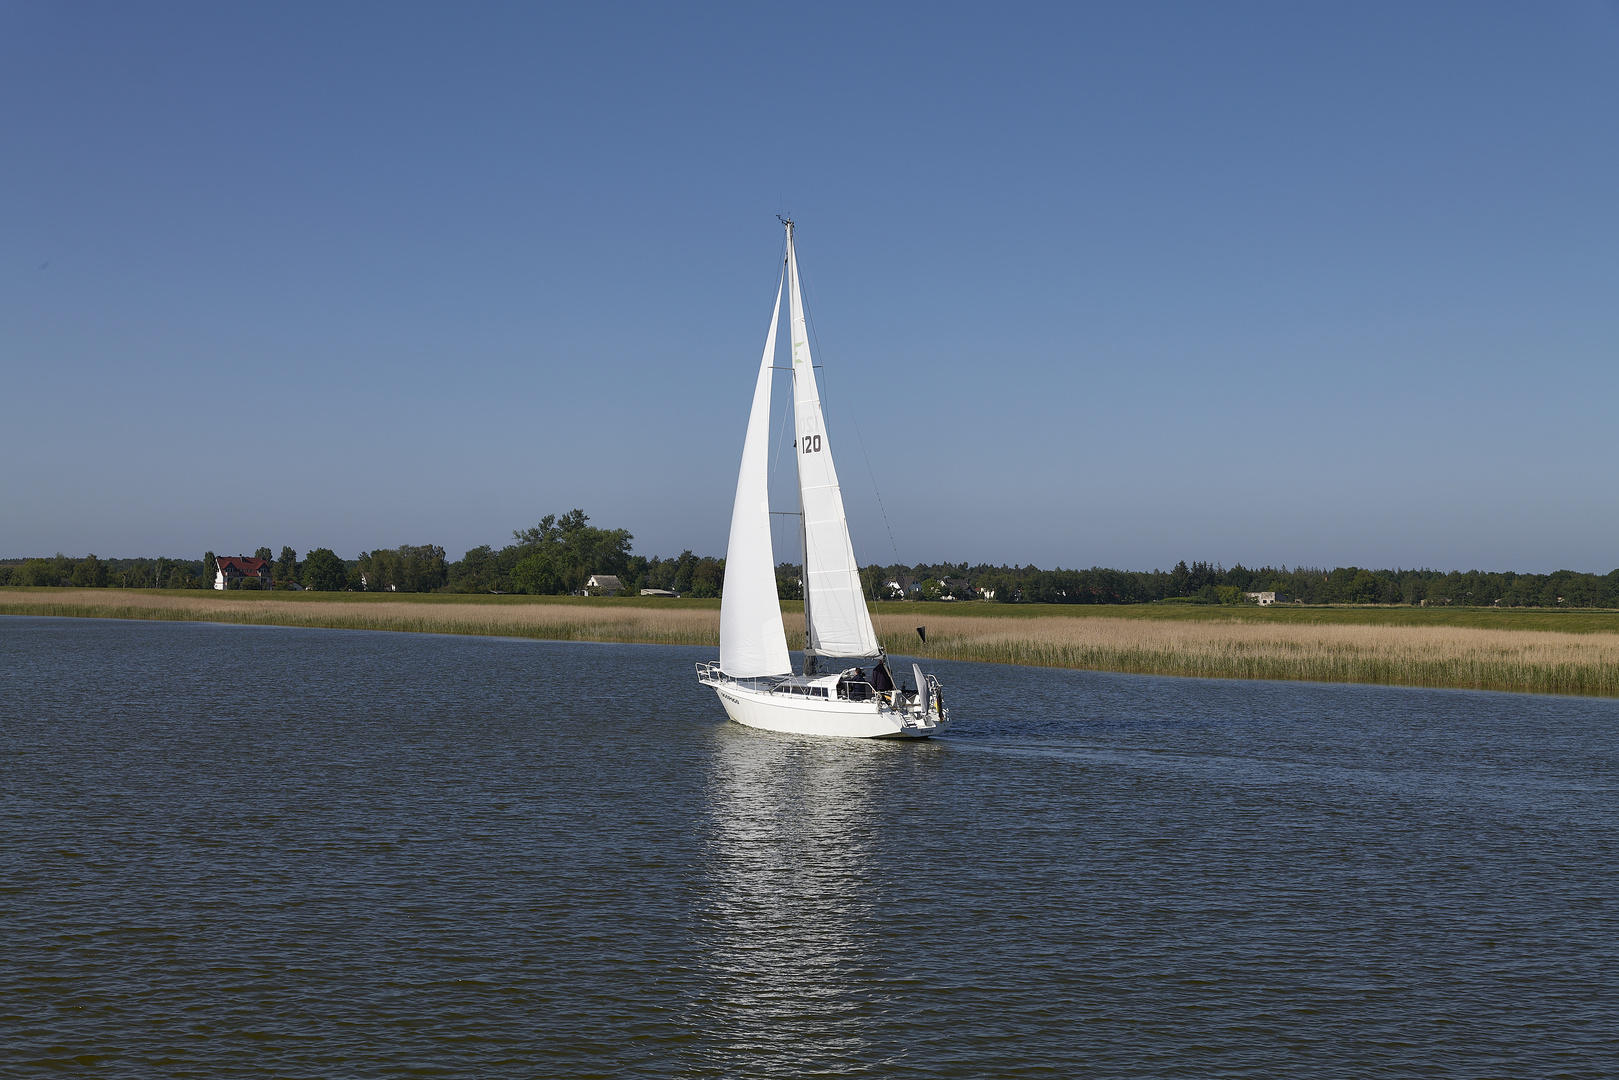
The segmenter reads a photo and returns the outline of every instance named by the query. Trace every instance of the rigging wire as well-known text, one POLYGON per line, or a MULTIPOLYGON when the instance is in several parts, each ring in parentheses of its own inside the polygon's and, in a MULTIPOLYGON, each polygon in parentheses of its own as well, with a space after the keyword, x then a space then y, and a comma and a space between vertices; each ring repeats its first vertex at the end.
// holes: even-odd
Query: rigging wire
MULTIPOLYGON (((851 399, 846 400, 846 410, 856 433, 882 517, 894 551, 896 564, 902 562, 881 495, 873 467, 863 439, 851 399)), ((825 354, 822 350, 809 298, 805 299, 805 313, 816 351, 822 357, 823 385, 828 381, 825 376, 825 354)), ((809 295, 814 296, 813 283, 800 270, 799 277, 808 288, 809 295)), ((829 386, 825 397, 830 397, 829 386)))
MULTIPOLYGON (((784 236, 782 243, 781 254, 778 260, 778 264, 782 269, 782 282, 784 287, 787 283, 786 274, 786 241, 784 236)), ((782 433, 779 431, 777 441, 772 448, 775 455, 770 466, 772 478, 779 464, 779 452, 782 433)), ((787 298, 785 287, 778 292, 776 308, 773 312, 773 319, 779 319, 780 305, 787 298)), ((770 360, 773 370, 776 364, 777 357, 772 355, 770 360)), ((786 414, 784 413, 782 425, 785 429, 786 414)), ((789 340, 791 336, 791 328, 789 319, 789 340)), ((776 349, 779 353, 779 338, 776 349)), ((791 394, 789 393, 789 405, 791 402, 791 394)), ((773 387, 775 381, 773 377, 772 382, 773 387)))

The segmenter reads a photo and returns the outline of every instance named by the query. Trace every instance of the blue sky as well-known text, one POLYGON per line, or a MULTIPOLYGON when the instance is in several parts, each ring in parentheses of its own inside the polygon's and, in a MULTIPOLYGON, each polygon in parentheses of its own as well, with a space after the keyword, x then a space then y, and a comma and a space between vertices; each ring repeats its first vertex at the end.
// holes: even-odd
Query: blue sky
POLYGON ((708 6, 99 5, 2 3, 0 23, 0 554, 166 555, 441 543, 452 556, 571 506, 633 532, 641 554, 722 553, 743 429, 782 247, 776 213, 795 215, 844 487, 860 558, 1153 568, 1180 560, 1606 572, 1619 564, 1619 348, 1619 5, 708 6))

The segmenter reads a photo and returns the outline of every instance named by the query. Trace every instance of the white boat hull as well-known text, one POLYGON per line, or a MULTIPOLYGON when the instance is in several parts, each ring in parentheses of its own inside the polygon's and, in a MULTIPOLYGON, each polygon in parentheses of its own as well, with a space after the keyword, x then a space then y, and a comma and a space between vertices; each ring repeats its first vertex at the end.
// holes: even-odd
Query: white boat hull
POLYGON ((819 699, 753 690, 731 683, 711 683, 730 719, 746 726, 784 733, 833 737, 905 739, 926 738, 938 733, 948 722, 947 712, 942 722, 937 712, 924 713, 918 709, 895 710, 875 701, 852 701, 819 699))

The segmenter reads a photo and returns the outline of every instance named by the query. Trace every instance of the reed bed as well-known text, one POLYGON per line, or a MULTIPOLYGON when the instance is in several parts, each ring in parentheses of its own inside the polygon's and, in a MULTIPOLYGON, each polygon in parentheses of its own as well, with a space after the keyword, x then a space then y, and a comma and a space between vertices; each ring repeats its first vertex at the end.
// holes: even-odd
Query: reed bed
POLYGON ((1011 621, 952 616, 929 618, 927 645, 918 645, 913 620, 881 615, 876 619, 881 639, 890 651, 953 659, 1176 676, 1365 683, 1619 697, 1619 634, 1485 629, 1459 627, 1322 624, 1259 624, 1235 619, 1174 622, 1123 618, 1093 619, 1053 617, 1011 621))
MULTIPOLYGON (((1176 676, 1366 683, 1619 697, 1619 634, 1411 625, 1260 623, 1245 619, 1168 620, 1120 617, 1044 616, 1014 619, 930 612, 879 615, 874 619, 885 648, 897 655, 1176 676), (920 644, 913 627, 926 621, 929 641, 920 644)), ((0 591, 0 614, 155 619, 718 647, 718 607, 529 601, 461 603, 439 596, 417 600, 403 597, 285 600, 277 596, 173 595, 120 590, 14 590, 0 591)), ((803 647, 802 616, 784 614, 790 648, 803 647)))
POLYGON ((16 595, 0 594, 0 614, 222 622, 227 623, 539 638, 557 640, 718 646, 718 611, 713 609, 541 603, 481 604, 399 600, 391 596, 386 603, 357 603, 350 599, 284 601, 279 598, 195 595, 178 596, 127 590, 53 590, 16 595))

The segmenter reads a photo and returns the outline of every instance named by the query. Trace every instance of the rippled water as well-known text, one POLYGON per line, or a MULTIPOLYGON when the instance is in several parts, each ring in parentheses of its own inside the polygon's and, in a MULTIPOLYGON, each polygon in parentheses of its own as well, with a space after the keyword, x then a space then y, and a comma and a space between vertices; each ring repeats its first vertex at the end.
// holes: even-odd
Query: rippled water
POLYGON ((805 740, 732 726, 691 670, 710 650, 187 624, 0 618, 0 926, 0 1070, 126 1076, 1068 1076, 1594 1076, 1619 1074, 1618 701, 1349 687, 1173 680, 981 665, 940 665, 957 725, 949 739, 903 744, 805 740))

